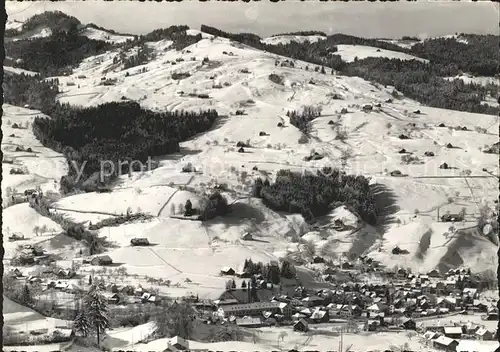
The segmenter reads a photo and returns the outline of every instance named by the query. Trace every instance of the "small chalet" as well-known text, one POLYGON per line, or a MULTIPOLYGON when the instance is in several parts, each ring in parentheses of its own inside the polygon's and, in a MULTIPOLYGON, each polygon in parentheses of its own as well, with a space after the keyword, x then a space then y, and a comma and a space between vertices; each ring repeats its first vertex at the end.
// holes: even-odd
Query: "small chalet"
POLYGON ((309 318, 312 321, 316 323, 327 323, 329 320, 329 315, 327 311, 323 311, 318 309, 318 310, 313 311, 309 318))
POLYGON ((113 262, 110 256, 108 255, 102 255, 104 256, 99 256, 95 257, 90 261, 91 265, 99 265, 103 266, 107 265, 111 265, 113 262))
POLYGON ((262 325, 262 321, 260 318, 256 317, 244 317, 242 318, 238 318, 236 319, 236 323, 238 326, 245 327, 261 327, 262 325))
POLYGON ((494 334, 490 331, 484 328, 478 328, 480 329, 476 330, 475 335, 477 339, 485 341, 493 340, 494 338, 494 334))
POLYGON ((427 273, 428 276, 434 278, 439 278, 440 276, 440 274, 438 270, 436 269, 434 269, 427 273))
POLYGON ((449 338, 452 339, 460 339, 462 335, 463 332, 462 327, 458 326, 451 326, 447 327, 444 327, 444 335, 449 338))
POLYGON ((167 349, 162 352, 166 352, 189 351, 189 341, 186 340, 178 336, 171 338, 170 340, 167 344, 167 349))
POLYGON ((498 320, 498 309, 494 308, 490 308, 487 313, 486 320, 490 321, 493 320, 498 320))
POLYGON ((309 330, 308 323, 303 319, 299 319, 293 326, 294 331, 297 331, 306 332, 309 330))
POLYGON ((103 295, 105 298, 108 304, 115 304, 119 303, 119 298, 118 294, 114 293, 106 292, 104 292, 103 295))
POLYGON ((252 235, 248 232, 245 232, 241 237, 242 240, 248 241, 253 240, 253 239, 252 235))
POLYGON ((132 246, 148 246, 150 244, 147 238, 134 238, 130 241, 132 246))
POLYGON ((437 349, 449 352, 455 352, 457 347, 459 343, 456 340, 449 338, 445 336, 441 336, 433 340, 433 347, 437 349))
POLYGON ((222 267, 221 274, 224 275, 235 275, 235 270, 230 267, 224 267, 223 269, 222 267))
POLYGON ((404 329, 409 330, 416 330, 416 324, 415 320, 414 320, 410 318, 403 318, 401 324, 404 328, 404 329))
POLYGON ((313 307, 319 305, 323 303, 324 299, 320 297, 316 296, 309 296, 302 299, 302 303, 309 307, 313 307))

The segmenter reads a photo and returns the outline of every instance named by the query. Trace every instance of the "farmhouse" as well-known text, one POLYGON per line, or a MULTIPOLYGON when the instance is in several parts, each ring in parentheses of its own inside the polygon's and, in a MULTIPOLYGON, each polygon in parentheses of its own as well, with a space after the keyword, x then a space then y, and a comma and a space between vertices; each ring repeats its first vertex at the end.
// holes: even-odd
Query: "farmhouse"
POLYGON ((452 352, 456 351, 456 347, 458 346, 458 342, 457 341, 450 338, 444 336, 440 336, 433 341, 433 346, 437 349, 452 352))
POLYGON ((444 333, 446 337, 453 339, 460 339, 462 335, 463 331, 462 332, 462 327, 458 327, 454 326, 452 327, 444 327, 444 333))
POLYGON ((104 256, 99 256, 95 257, 90 261, 91 265, 103 265, 101 266, 107 265, 111 265, 113 262, 110 256, 106 255, 102 255, 104 256))
POLYGON ((244 317, 242 318, 238 318, 236 319, 236 323, 238 326, 245 327, 258 327, 262 326, 262 321, 260 318, 254 317, 244 317))
POLYGON ((225 267, 221 269, 221 274, 226 275, 235 275, 235 270, 230 267, 225 267))
POLYGON ((490 331, 484 328, 479 328, 475 333, 476 338, 483 341, 492 340, 494 339, 494 334, 490 331))
POLYGON ((189 349, 189 341, 186 340, 178 336, 171 338, 167 343, 167 348, 162 352, 171 352, 184 351, 188 351, 189 349))
POLYGON ((293 330, 296 331, 306 332, 309 330, 308 323, 303 319, 299 319, 293 326, 293 330))
POLYGON ((134 246, 148 246, 150 244, 147 238, 133 238, 131 241, 131 245, 134 246))

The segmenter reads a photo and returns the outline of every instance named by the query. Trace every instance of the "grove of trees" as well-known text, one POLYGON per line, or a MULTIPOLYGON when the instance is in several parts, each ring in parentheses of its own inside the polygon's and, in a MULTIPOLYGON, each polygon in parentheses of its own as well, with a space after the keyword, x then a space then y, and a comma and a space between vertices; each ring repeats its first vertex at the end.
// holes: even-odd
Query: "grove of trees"
POLYGON ((308 222, 318 217, 325 215, 330 211, 340 205, 345 205, 356 213, 366 222, 373 225, 377 223, 377 217, 375 196, 369 184, 369 179, 363 176, 349 175, 337 169, 327 167, 317 171, 316 174, 307 172, 302 174, 286 170, 278 170, 276 181, 272 184, 257 178, 254 184, 254 195, 262 199, 265 205, 274 210, 292 213, 300 213, 308 222))
MULTIPOLYGON (((96 107, 84 108, 72 107, 66 104, 55 104, 46 112, 51 118, 38 117, 34 119, 33 131, 38 140, 45 146, 64 154, 68 160, 70 173, 61 182, 61 186, 66 193, 76 186, 80 186, 91 177, 98 177, 101 170, 101 162, 107 161, 110 166, 110 170, 114 172, 110 179, 122 172, 129 172, 128 166, 123 164, 120 171, 119 161, 139 161, 145 165, 150 157, 166 154, 179 151, 179 142, 184 140, 211 127, 218 115, 215 110, 195 112, 180 111, 159 113, 143 109, 135 102, 105 103, 96 107), (80 167, 85 163, 82 176, 76 181, 77 171, 73 162, 80 167)), ((137 163, 131 166, 134 170, 141 165, 137 163)))

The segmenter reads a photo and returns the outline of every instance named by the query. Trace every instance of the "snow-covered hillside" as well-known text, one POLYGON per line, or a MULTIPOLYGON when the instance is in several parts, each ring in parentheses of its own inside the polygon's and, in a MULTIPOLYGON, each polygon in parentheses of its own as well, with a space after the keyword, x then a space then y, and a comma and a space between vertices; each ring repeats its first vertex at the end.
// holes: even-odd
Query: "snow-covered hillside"
POLYGON ((59 179, 68 173, 68 167, 65 157, 43 146, 34 136, 31 127, 31 123, 36 116, 44 116, 39 111, 3 104, 2 129, 4 137, 2 143, 3 160, 2 191, 4 195, 8 187, 17 192, 23 192, 28 189, 33 189, 40 187, 45 191, 57 192, 59 179))
MULTIPOLYGON (((327 232, 327 242, 342 241, 342 251, 372 253, 389 265, 405 265, 424 270, 451 262, 451 255, 445 248, 452 248, 464 261, 480 251, 484 258, 494 257, 495 247, 480 236, 472 235, 466 241, 444 234, 449 226, 434 224, 437 208, 447 205, 452 197, 451 211, 464 207, 472 219, 482 201, 492 203, 498 195, 496 178, 482 171, 484 167, 495 175, 498 169, 496 156, 481 153, 482 146, 496 142, 497 117, 425 107, 408 99, 391 101, 392 87, 384 88, 355 77, 343 77, 304 70, 308 63, 297 61, 294 68, 275 67, 275 60, 282 58, 219 38, 211 40, 206 38, 180 52, 168 50, 168 42, 148 43, 155 51, 157 58, 146 64, 125 70, 112 62, 118 51, 85 60, 71 76, 59 77, 62 91, 58 100, 76 105, 89 106, 126 99, 136 100, 144 107, 155 110, 198 109, 215 108, 223 117, 224 122, 218 128, 181 143, 182 151, 177 157, 162 160, 158 169, 130 178, 124 175, 122 183, 112 195, 126 202, 97 200, 106 196, 89 194, 64 198, 58 205, 78 221, 96 219, 96 214, 82 214, 81 209, 122 213, 131 205, 154 215, 160 214, 159 223, 146 223, 135 228, 133 234, 141 233, 156 239, 158 228, 170 229, 171 237, 158 237, 159 246, 152 257, 159 269, 166 262, 180 271, 172 270, 172 275, 195 277, 203 282, 201 275, 179 264, 174 256, 184 255, 182 249, 172 253, 170 248, 197 247, 201 256, 213 264, 206 272, 215 275, 219 269, 217 260, 207 259, 219 251, 228 257, 230 248, 241 248, 235 258, 248 256, 272 259, 297 251, 297 247, 288 245, 281 237, 299 230, 289 217, 280 217, 257 201, 241 201, 241 212, 232 225, 213 223, 203 230, 196 225, 168 218, 172 207, 177 208, 187 197, 173 195, 169 185, 186 185, 195 190, 205 189, 215 179, 220 183, 226 183, 242 197, 247 196, 250 180, 265 173, 271 177, 281 168, 299 170, 337 164, 342 152, 349 148, 353 152, 345 171, 368 176, 394 190, 397 210, 391 215, 398 221, 387 225, 384 234, 376 234, 379 230, 367 228, 350 237, 348 233, 327 232), (313 138, 306 144, 296 143, 302 133, 288 123, 286 110, 299 109, 305 104, 322 106, 322 116, 313 121, 313 138), (239 244, 239 235, 250 230, 265 239, 263 243, 239 244), (406 164, 398 152, 402 147, 419 159, 418 163, 406 164), (322 153, 326 158, 304 164, 303 158, 313 150, 322 153), (202 172, 187 176, 179 170, 189 162, 202 172), (236 153, 235 144, 250 139, 249 153, 236 153), (393 256, 390 251, 397 244, 412 253, 408 256, 393 256), (267 77, 272 73, 283 76, 283 85, 272 83, 267 77), (468 132, 437 127, 441 123, 450 126, 468 126, 468 132), (170 77, 175 72, 189 72, 190 77, 177 81, 170 77), (414 244, 427 239, 430 230, 433 234, 427 250, 414 244), (348 135, 344 141, 336 140, 336 125, 348 135), (102 77, 116 80, 115 86, 98 85, 102 77), (380 104, 370 112, 361 111, 363 104, 380 104), (408 177, 392 177, 388 173, 398 169, 408 177), (460 174, 468 169, 475 178, 464 179, 460 174), (457 169, 444 170, 439 167, 444 161, 457 169), (233 116, 236 109, 244 109, 247 115, 233 116), (209 99, 202 99, 189 93, 208 94, 209 99), (473 129, 477 126, 487 129, 487 133, 478 133, 473 129), (402 140, 397 137, 405 133, 412 139, 402 140), (213 245, 222 241, 235 247, 213 245), (348 109, 348 114, 339 114, 343 107, 348 109), (423 156, 431 150, 436 157, 423 156), (454 144, 455 149, 446 148, 447 143, 454 144), (201 60, 209 57, 209 62, 202 65, 201 60), (342 99, 331 99, 335 93, 342 99), (278 127, 278 121, 289 127, 278 127), (411 113, 418 108, 421 114, 411 113), (258 136, 264 130, 267 136, 258 136)), ((339 52, 346 60, 378 55, 412 59, 412 56, 361 46, 339 46, 339 52)), ((110 253, 128 265, 130 271, 142 273, 139 264, 129 261, 132 256, 121 249, 110 253)), ((112 236, 125 244, 132 235, 120 227, 112 236)), ((489 265, 486 261, 475 260, 474 269, 481 272, 489 265)))
POLYGON ((135 38, 132 36, 120 35, 111 33, 103 30, 91 27, 86 27, 79 33, 91 39, 97 40, 104 41, 117 44, 126 42, 128 40, 132 40, 135 38))
POLYGON ((342 59, 347 62, 351 62, 355 60, 356 57, 361 60, 370 57, 383 57, 391 59, 410 60, 416 60, 424 62, 427 62, 428 60, 420 58, 407 54, 399 52, 372 47, 368 46, 356 45, 337 45, 338 51, 333 54, 340 55, 342 59))
POLYGON ((313 43, 322 40, 326 39, 324 36, 318 35, 302 36, 304 35, 279 35, 265 38, 261 40, 262 43, 267 44, 274 45, 283 44, 287 44, 293 41, 298 43, 302 43, 306 41, 313 43))
POLYGON ((33 76, 39 74, 36 72, 30 71, 19 68, 16 68, 8 66, 4 66, 4 72, 14 74, 23 74, 33 76))

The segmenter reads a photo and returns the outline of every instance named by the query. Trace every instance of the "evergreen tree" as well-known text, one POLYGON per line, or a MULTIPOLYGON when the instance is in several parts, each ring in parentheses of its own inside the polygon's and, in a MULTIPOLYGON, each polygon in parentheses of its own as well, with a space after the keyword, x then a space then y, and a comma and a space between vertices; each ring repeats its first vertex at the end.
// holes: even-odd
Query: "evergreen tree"
POLYGON ((187 216, 191 216, 193 213, 193 209, 192 202, 188 199, 185 204, 185 211, 184 215, 187 216))
POLYGON ((21 300, 24 305, 30 305, 33 303, 33 299, 29 287, 25 284, 23 287, 21 296, 21 300))
POLYGON ((86 312, 82 310, 78 312, 76 317, 74 321, 73 328, 74 331, 79 333, 86 338, 91 331, 92 327, 90 320, 88 319, 87 312, 86 312))
POLYGON ((295 276, 295 274, 294 269, 292 265, 288 260, 284 260, 282 263, 280 271, 280 275, 285 278, 290 279, 294 278, 295 276))
POLYGON ((326 74, 326 72, 324 66, 321 67, 321 72, 322 74, 326 74))
POLYGON ((234 278, 231 283, 231 287, 232 289, 236 289, 236 284, 234 278))
POLYGON ((241 287, 242 289, 246 289, 247 287, 246 281, 242 281, 241 287))
POLYGON ((107 303, 99 287, 94 284, 90 288, 85 297, 85 305, 88 312, 88 316, 90 321, 96 332, 97 343, 99 346, 101 334, 105 332, 105 329, 109 327, 109 323, 107 315, 107 303))

